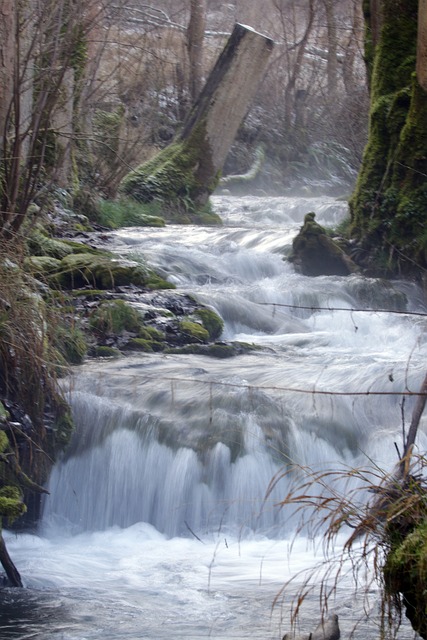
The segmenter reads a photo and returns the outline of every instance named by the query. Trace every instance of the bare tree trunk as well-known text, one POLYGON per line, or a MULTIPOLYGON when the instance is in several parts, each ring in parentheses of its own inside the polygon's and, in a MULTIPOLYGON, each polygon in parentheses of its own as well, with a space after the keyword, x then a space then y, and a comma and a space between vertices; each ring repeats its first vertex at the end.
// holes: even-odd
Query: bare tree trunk
POLYGON ((203 85, 203 44, 206 19, 206 0, 191 0, 191 11, 190 20, 187 31, 187 45, 190 67, 189 85, 192 102, 194 103, 198 96, 203 85))
POLYGON ((74 80, 75 74, 74 69, 70 68, 65 71, 62 83, 58 93, 60 97, 52 114, 51 123, 52 128, 55 132, 55 146, 56 146, 54 175, 55 181, 60 187, 67 187, 70 183, 72 179, 72 151, 73 129, 74 96, 75 84, 74 80))
POLYGON ((0 0, 0 154, 3 155, 3 143, 8 124, 14 85, 16 54, 17 12, 15 0, 0 0))
POLYGON ((335 0, 323 0, 326 14, 327 36, 327 44, 328 48, 327 59, 327 71, 328 93, 329 100, 334 100, 337 92, 338 64, 338 60, 337 56, 338 52, 338 46, 337 27, 335 13, 335 0))
POLYGON ((417 47, 417 62, 416 69, 418 82, 423 89, 427 92, 427 0, 419 0, 418 9, 418 24, 417 47))
POLYGON ((426 374, 419 393, 413 412, 410 426, 404 448, 402 459, 400 462, 399 469, 402 476, 406 476, 408 472, 411 454, 418 430, 420 421, 427 401, 427 374, 426 374))
POLYGON ((355 79, 355 65, 358 43, 362 41, 363 27, 363 19, 362 8, 359 0, 353 0, 352 17, 352 27, 345 48, 345 55, 343 63, 343 79, 346 92, 350 95, 354 92, 354 88, 358 85, 355 79))
POLYGON ((34 33, 37 16, 34 0, 28 0, 25 4, 22 3, 19 16, 19 30, 20 34, 19 45, 19 66, 21 79, 19 83, 19 114, 20 118, 19 127, 19 132, 22 139, 21 152, 21 158, 23 163, 27 162, 29 150, 29 137, 28 132, 31 125, 33 107, 34 85, 35 52, 34 41, 34 33))

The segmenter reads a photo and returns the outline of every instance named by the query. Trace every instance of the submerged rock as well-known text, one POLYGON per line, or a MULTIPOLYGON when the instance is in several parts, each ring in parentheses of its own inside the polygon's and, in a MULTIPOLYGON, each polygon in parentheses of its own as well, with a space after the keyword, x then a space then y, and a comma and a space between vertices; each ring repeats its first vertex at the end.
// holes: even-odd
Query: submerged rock
POLYGON ((292 247, 292 253, 288 260, 294 264, 297 271, 308 276, 333 275, 346 276, 356 272, 360 269, 356 265, 340 246, 337 242, 328 236, 325 229, 315 221, 315 213, 311 212, 304 217, 304 224, 295 238, 292 247))

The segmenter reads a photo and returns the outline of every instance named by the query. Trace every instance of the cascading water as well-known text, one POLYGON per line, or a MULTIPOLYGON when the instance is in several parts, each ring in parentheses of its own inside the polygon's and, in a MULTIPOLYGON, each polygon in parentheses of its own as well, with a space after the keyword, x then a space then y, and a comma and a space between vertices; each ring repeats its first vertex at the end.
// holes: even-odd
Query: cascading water
MULTIPOLYGON (((146 354, 103 363, 91 362, 76 370, 69 389, 77 430, 63 460, 52 471, 43 524, 43 537, 20 536, 7 542, 29 588, 24 595, 14 595, 8 619, 16 620, 12 630, 2 617, 3 638, 169 638, 171 634, 184 638, 281 638, 281 611, 269 615, 274 596, 289 575, 314 561, 302 535, 289 556, 287 543, 296 527, 295 513, 276 507, 288 490, 288 477, 282 478, 267 496, 269 484, 292 463, 318 470, 374 465, 387 471, 396 461, 395 445, 402 441, 402 414, 409 420, 412 406, 410 397, 402 404, 402 390, 418 391, 425 373, 425 318, 421 315, 384 313, 388 310, 422 311, 423 307, 417 287, 402 282, 393 284, 358 276, 305 278, 282 259, 307 211, 315 210, 319 223, 336 224, 346 213, 346 205, 328 198, 305 199, 216 197, 213 202, 225 225, 217 228, 171 227, 156 229, 126 229, 115 233, 115 251, 145 258, 182 290, 211 306, 224 320, 223 339, 255 344, 257 349, 225 361, 194 355, 146 354), (353 309, 382 309, 367 313, 353 309)), ((337 606, 343 632, 350 629, 360 614, 350 583, 343 586, 337 606)), ((368 637, 375 638, 375 611, 363 628, 368 637)), ((421 450, 426 450, 427 438, 423 429, 418 439, 421 450)), ((318 615, 318 602, 312 602, 311 617, 318 615)))

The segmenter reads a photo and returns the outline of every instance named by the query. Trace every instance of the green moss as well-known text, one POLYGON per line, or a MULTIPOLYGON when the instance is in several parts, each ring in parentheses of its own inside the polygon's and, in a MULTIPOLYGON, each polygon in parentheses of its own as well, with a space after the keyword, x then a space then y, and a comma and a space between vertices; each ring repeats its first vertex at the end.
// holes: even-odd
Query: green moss
POLYGON ((126 344, 124 348, 128 350, 132 350, 146 352, 159 352, 164 350, 164 344, 160 342, 154 340, 141 338, 131 338, 126 344))
POLYGON ((142 204, 133 200, 126 198, 122 198, 117 200, 101 200, 99 204, 99 215, 96 221, 102 225, 114 229, 130 226, 142 226, 161 227, 165 225, 164 219, 158 215, 161 209, 159 203, 142 204))
POLYGON ((136 309, 132 307, 122 300, 115 300, 113 301, 103 302, 91 315, 89 321, 91 329, 101 336, 105 336, 109 334, 121 334, 125 331, 139 333, 142 327, 143 321, 142 317, 136 309))
POLYGON ((39 225, 31 234, 27 240, 27 243, 30 253, 35 256, 49 256, 53 258, 60 259, 71 253, 71 249, 65 242, 51 238, 46 231, 39 225))
POLYGON ((109 112, 101 110, 96 110, 93 119, 93 125, 97 149, 100 156, 109 167, 115 168, 117 165, 120 149, 121 132, 124 121, 124 105, 119 105, 115 111, 109 112))
POLYGON ((362 240, 367 249, 380 255, 385 249, 389 255, 391 245, 399 250, 392 255, 391 267, 396 271, 401 267, 408 269, 415 260, 422 266, 427 264, 425 229, 427 198, 425 180, 427 169, 427 95, 417 83, 415 70, 418 2, 414 0, 384 0, 383 5, 383 26, 379 43, 375 50, 375 60, 372 77, 369 137, 355 191, 350 202, 352 221, 352 235, 362 240))
POLYGON ((393 545, 387 556, 384 571, 385 582, 387 591, 391 596, 399 592, 403 595, 407 616, 410 620, 413 627, 423 638, 427 638, 427 520, 424 520, 402 540, 397 537, 398 543, 393 545))
POLYGON ((55 422, 53 427, 55 436, 55 446, 59 448, 59 449, 63 449, 69 442, 74 429, 74 423, 72 417, 71 412, 68 407, 64 404, 60 411, 58 411, 55 422))
POLYGON ((74 288, 83 287, 89 285, 96 288, 107 289, 130 284, 143 286, 147 284, 150 273, 142 266, 125 260, 116 259, 112 258, 107 255, 95 255, 85 253, 81 254, 73 254, 65 257, 61 262, 61 269, 56 278, 61 286, 74 288))
POLYGON ((164 340, 165 338, 164 334, 156 328, 148 326, 143 326, 139 331, 138 337, 146 340, 150 340, 160 342, 164 340))
POLYGON ((22 515, 26 511, 26 507, 22 500, 22 495, 20 490, 18 487, 10 486, 6 486, 0 489, 0 516, 8 518, 10 523, 22 515))
POLYGON ((185 335, 186 339, 190 342, 200 342, 204 343, 209 341, 209 334, 207 330, 201 325, 197 323, 190 320, 182 320, 179 324, 179 330, 185 335))
POLYGON ((85 253, 95 255, 106 255, 106 252, 100 249, 87 245, 87 244, 71 240, 62 240, 62 243, 70 249, 69 253, 77 254, 81 254, 85 253))
POLYGON ((202 157, 210 157, 210 150, 205 129, 205 125, 202 121, 189 138, 177 140, 160 152, 153 158, 125 177, 121 185, 122 192, 140 202, 147 203, 154 201, 159 201, 163 203, 168 217, 183 223, 199 222, 201 216, 204 224, 221 224, 220 218, 205 207, 206 195, 212 193, 218 184, 220 175, 216 175, 209 184, 205 184, 204 176, 197 176, 197 168, 202 157))
MULTIPOLYGON (((5 432, 1 430, 0 431, 0 453, 3 453, 7 449, 9 445, 9 441, 7 436, 5 432)), ((6 415, 6 412, 3 405, 2 406, 5 413, 6 415)))
POLYGON ((244 343, 234 342, 229 344, 228 343, 200 344, 191 344, 180 347, 165 349, 165 353, 191 354, 200 355, 221 359, 225 359, 233 357, 256 350, 257 346, 244 343))
POLYGON ((204 327, 208 332, 210 340, 214 341, 220 338, 224 327, 224 324, 221 318, 215 312, 210 309, 206 308, 202 308, 195 311, 195 315, 199 317, 202 322, 204 327))
POLYGON ((26 271, 39 278, 47 279, 51 274, 57 272, 60 268, 61 262, 57 259, 52 257, 46 256, 32 256, 26 258, 24 262, 24 267, 26 271))

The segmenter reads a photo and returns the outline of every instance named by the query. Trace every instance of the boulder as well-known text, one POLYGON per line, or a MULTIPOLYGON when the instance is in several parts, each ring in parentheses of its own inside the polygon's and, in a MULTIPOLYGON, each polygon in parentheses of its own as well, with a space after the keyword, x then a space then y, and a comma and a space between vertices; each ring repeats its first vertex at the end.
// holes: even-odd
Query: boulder
POLYGON ((292 253, 288 260, 294 264, 297 271, 308 276, 333 275, 346 276, 356 272, 360 269, 356 265, 335 240, 328 236, 326 230, 315 221, 315 213, 311 212, 304 217, 304 224, 295 238, 292 247, 292 253))

